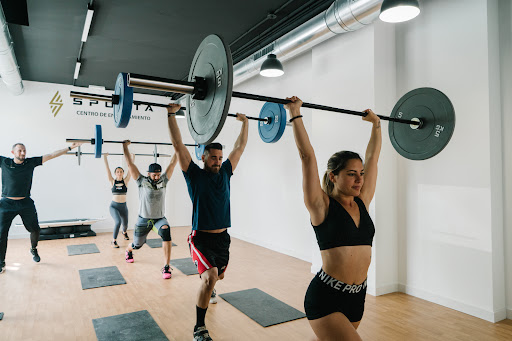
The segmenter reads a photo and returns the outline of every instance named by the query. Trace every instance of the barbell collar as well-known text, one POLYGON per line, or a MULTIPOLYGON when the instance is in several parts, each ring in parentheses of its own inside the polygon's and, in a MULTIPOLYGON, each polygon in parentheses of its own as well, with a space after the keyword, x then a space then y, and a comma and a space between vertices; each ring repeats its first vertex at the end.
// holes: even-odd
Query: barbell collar
POLYGON ((138 74, 128 73, 128 86, 136 88, 140 88, 161 91, 167 92, 166 91, 191 95, 195 94, 195 83, 191 82, 163 78, 143 75, 138 74))

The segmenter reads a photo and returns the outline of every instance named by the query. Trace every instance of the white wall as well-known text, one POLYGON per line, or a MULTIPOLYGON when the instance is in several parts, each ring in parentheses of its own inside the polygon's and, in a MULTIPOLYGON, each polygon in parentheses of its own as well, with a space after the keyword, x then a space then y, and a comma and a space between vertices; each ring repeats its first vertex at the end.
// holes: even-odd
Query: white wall
MULTIPOLYGON (((83 100, 83 105, 74 105, 69 95, 70 90, 88 92, 103 93, 94 89, 86 89, 69 86, 25 81, 25 93, 20 96, 12 96, 4 88, 0 88, 0 102, 2 106, 0 119, 4 126, 0 139, 0 155, 12 157, 11 148, 15 142, 23 142, 27 149, 27 157, 42 155, 64 148, 69 144, 64 142, 66 138, 80 138, 89 139, 94 137, 94 125, 102 124, 104 140, 120 140, 129 139, 133 141, 170 142, 165 109, 155 108, 153 112, 147 111, 144 105, 133 111, 134 115, 143 116, 147 119, 132 119, 126 129, 116 129, 112 118, 107 116, 113 110, 105 107, 105 103, 94 104, 87 100, 83 100), (55 116, 50 102, 58 90, 64 104, 55 116)), ((108 211, 111 199, 110 187, 102 159, 96 159, 92 156, 83 156, 82 165, 78 166, 76 157, 66 155, 49 161, 42 166, 35 169, 32 193, 40 220, 47 220, 81 218, 105 218, 91 227, 97 232, 112 231, 113 222, 108 211)), ((166 215, 173 226, 190 225, 191 219, 191 204, 181 170, 177 167, 168 188, 166 198, 166 215)), ((133 179, 128 185, 129 225, 131 229, 138 215, 138 191, 133 179)), ((141 173, 146 174, 148 164, 154 162, 153 157, 136 157, 136 163, 141 173)), ((131 145, 130 150, 137 153, 153 153, 153 145, 131 145)), ((10 238, 27 237, 27 233, 23 227, 17 227, 13 225, 9 233, 10 238)), ((122 153, 122 144, 103 144, 103 151, 117 153, 122 153)), ((111 168, 121 165, 127 170, 122 156, 110 156, 109 160, 111 168)), ((157 102, 166 101, 162 97, 136 95, 139 99, 157 102)), ((172 146, 160 146, 158 152, 173 153, 172 146)), ((93 146, 86 144, 81 147, 83 152, 94 152, 93 146)), ((158 160, 165 169, 171 158, 162 158, 158 160)), ((187 133, 186 120, 180 120, 181 129, 187 133)), ((193 143, 192 137, 184 134, 184 141, 193 143)), ((22 222, 18 216, 13 223, 22 222)))
POLYGON ((492 321, 503 319, 505 314, 502 207, 501 194, 502 183, 499 96, 496 104, 496 96, 499 92, 499 81, 495 67, 497 49, 494 23, 496 18, 495 1, 482 0, 464 1, 439 1, 422 2, 422 14, 414 20, 397 26, 397 72, 398 92, 403 93, 413 88, 426 86, 440 89, 450 98, 456 110, 457 124, 451 141, 444 151, 434 158, 419 162, 400 159, 398 213, 400 217, 400 282, 405 292, 492 321))
POLYGON ((503 145, 502 156, 503 154, 504 198, 503 204, 504 210, 505 257, 506 277, 505 283, 507 302, 506 300, 507 314, 507 318, 512 319, 512 210, 508 209, 512 206, 512 133, 512 119, 511 115, 512 109, 512 98, 510 94, 512 91, 512 43, 511 39, 512 35, 512 5, 510 1, 506 0, 501 0, 499 3, 499 9, 500 37, 499 42, 501 74, 501 109, 502 125, 501 129, 502 133, 503 145))

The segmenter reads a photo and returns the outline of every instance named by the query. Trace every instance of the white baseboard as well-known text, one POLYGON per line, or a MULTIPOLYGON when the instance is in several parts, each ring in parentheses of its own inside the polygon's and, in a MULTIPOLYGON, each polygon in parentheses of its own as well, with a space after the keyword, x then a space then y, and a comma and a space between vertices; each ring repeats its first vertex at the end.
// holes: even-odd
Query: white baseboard
POLYGON ((400 291, 399 290, 399 284, 397 283, 393 283, 389 284, 380 286, 375 289, 375 296, 378 296, 396 292, 400 291))
POLYGON ((486 310, 481 308, 434 294, 424 290, 400 284, 398 286, 400 292, 403 292, 409 295, 417 297, 428 301, 434 303, 459 311, 485 320, 493 323, 498 322, 506 318, 512 313, 510 309, 508 311, 504 309, 496 312, 486 310))

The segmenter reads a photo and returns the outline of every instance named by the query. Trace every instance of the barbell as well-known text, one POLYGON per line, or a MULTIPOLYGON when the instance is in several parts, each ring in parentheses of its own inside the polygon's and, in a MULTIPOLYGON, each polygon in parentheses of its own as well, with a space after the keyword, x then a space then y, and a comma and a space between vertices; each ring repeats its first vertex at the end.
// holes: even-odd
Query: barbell
MULTIPOLYGON (((232 91, 233 85, 233 65, 229 47, 218 35, 210 35, 202 41, 195 54, 188 76, 188 81, 184 81, 132 74, 120 73, 116 79, 115 94, 118 98, 118 104, 114 104, 114 119, 118 127, 126 127, 130 121, 133 98, 133 87, 161 91, 187 94, 187 121, 190 133, 198 144, 208 144, 218 136, 225 122, 232 97, 283 104, 287 104, 290 100, 232 91)), ((435 88, 419 88, 408 92, 396 103, 390 117, 378 115, 382 120, 390 121, 388 128, 390 139, 395 149, 404 157, 415 160, 428 159, 443 150, 451 138, 455 127, 455 113, 452 103, 445 94, 435 88)), ((360 116, 366 116, 364 112, 350 110, 309 103, 303 103, 302 107, 360 116)))
MULTIPOLYGON (((81 146, 78 146, 77 151, 75 152, 67 152, 66 155, 72 155, 77 157, 79 167, 81 164, 81 159, 83 155, 96 155, 96 153, 86 152, 82 152, 81 150, 81 146)), ((152 154, 136 153, 132 155, 139 156, 153 156, 156 164, 158 158, 161 157, 171 157, 173 156, 169 154, 165 154, 157 153, 156 152, 152 154)), ((102 155, 104 155, 121 156, 125 154, 121 153, 102 153, 102 155)))
MULTIPOLYGON (((94 138, 88 139, 78 139, 70 138, 66 139, 66 142, 81 142, 90 143, 95 146, 95 153, 94 151, 95 158, 99 158, 103 155, 102 150, 102 145, 105 143, 116 143, 121 144, 125 141, 119 141, 103 140, 102 135, 102 129, 101 125, 95 125, 95 134, 94 138)), ((132 144, 159 145, 173 145, 172 143, 152 142, 146 142, 130 141, 131 145, 132 144)), ((184 144, 187 146, 199 146, 196 144, 184 144)), ((146 154, 152 156, 156 155, 155 154, 146 154)))

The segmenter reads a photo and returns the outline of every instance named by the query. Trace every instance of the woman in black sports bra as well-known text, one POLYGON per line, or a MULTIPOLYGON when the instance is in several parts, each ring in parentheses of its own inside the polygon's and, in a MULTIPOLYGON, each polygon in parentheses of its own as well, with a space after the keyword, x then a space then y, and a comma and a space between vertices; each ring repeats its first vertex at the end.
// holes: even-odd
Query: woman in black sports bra
POLYGON ((374 195, 377 177, 377 165, 381 147, 381 138, 380 119, 369 109, 365 111, 368 115, 362 119, 373 124, 370 140, 367 147, 364 166, 358 153, 343 151, 336 153, 330 158, 321 186, 318 171, 316 157, 300 115, 301 100, 295 96, 290 98, 291 102, 285 106, 289 110, 296 143, 302 163, 304 200, 309 213, 321 252, 323 267, 309 285, 305 299, 305 311, 311 326, 319 340, 361 340, 356 330, 363 315, 366 290, 366 278, 371 259, 371 249, 375 228, 367 210, 374 195))
POLYGON ((124 178, 124 169, 117 166, 114 172, 115 178, 112 176, 108 162, 108 152, 103 155, 109 181, 112 187, 111 190, 113 195, 111 204, 109 210, 115 224, 113 232, 113 239, 110 244, 114 248, 118 248, 117 239, 121 224, 123 229, 122 232, 125 240, 130 240, 127 233, 128 221, 128 211, 126 202, 127 184, 131 177, 129 171, 124 178))

